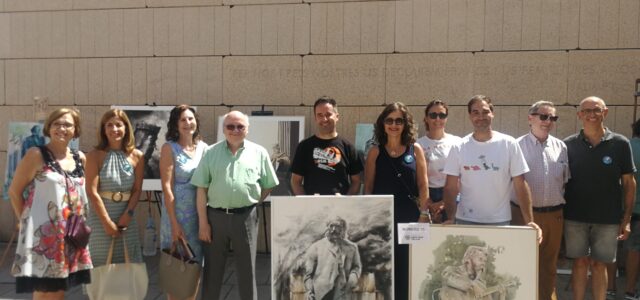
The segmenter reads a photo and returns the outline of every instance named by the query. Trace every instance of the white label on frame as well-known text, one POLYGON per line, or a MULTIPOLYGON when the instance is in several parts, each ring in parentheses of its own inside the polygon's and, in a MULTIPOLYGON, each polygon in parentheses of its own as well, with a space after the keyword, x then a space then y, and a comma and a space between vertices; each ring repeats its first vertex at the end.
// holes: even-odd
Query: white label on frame
POLYGON ((398 232, 399 244, 411 244, 427 242, 429 241, 429 232, 430 224, 426 223, 398 223, 398 232))

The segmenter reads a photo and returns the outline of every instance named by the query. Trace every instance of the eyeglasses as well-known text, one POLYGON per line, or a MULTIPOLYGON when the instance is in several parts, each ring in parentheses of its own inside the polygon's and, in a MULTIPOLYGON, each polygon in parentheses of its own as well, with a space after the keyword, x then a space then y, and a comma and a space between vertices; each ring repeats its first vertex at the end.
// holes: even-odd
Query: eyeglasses
POLYGON ((533 113, 530 115, 537 116, 538 116, 541 121, 544 121, 549 120, 553 122, 556 122, 559 118, 559 116, 554 116, 546 114, 533 113))
POLYGON ((64 122, 55 122, 51 124, 51 127, 56 128, 63 128, 68 130, 73 128, 76 126, 72 123, 64 122))
POLYGON ((597 108, 589 109, 581 109, 581 112, 584 114, 589 114, 593 113, 594 114, 599 115, 603 113, 603 109, 599 107, 595 107, 597 108))
POLYGON ((230 131, 243 131, 245 129, 245 125, 239 124, 228 124, 224 126, 226 127, 225 128, 230 131))
POLYGON ((446 113, 440 113, 432 112, 427 114, 430 119, 434 119, 434 120, 438 118, 442 119, 446 119, 448 116, 448 114, 446 113))
POLYGON ((394 125, 392 124, 398 125, 402 125, 405 123, 405 119, 403 118, 394 118, 396 119, 391 118, 387 118, 384 120, 384 124, 389 125, 394 125))

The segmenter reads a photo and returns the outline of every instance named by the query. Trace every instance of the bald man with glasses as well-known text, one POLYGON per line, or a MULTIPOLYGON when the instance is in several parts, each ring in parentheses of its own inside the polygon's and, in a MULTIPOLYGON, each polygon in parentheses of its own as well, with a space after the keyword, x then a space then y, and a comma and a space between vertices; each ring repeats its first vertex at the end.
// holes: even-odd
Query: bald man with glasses
POLYGON ((593 299, 605 299, 607 280, 606 264, 616 262, 617 240, 626 240, 630 232, 630 223, 635 197, 636 184, 634 176, 635 170, 630 143, 626 137, 611 131, 603 125, 609 109, 601 98, 590 96, 581 101, 577 115, 583 126, 582 130, 564 140, 567 146, 571 177, 566 186, 564 215, 565 219, 564 230, 567 257, 574 259, 571 279, 574 299, 584 299, 588 280, 588 271, 591 270, 593 299))

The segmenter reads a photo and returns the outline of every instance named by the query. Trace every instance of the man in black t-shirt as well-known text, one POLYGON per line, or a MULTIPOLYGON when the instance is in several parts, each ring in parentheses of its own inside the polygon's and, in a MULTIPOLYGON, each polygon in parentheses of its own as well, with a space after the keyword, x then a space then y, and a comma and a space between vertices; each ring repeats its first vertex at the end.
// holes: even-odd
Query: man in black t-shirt
POLYGON ((345 195, 351 195, 359 193, 361 180, 360 174, 363 169, 362 161, 358 156, 354 146, 346 140, 338 136, 336 127, 339 117, 336 100, 326 97, 321 97, 314 104, 314 114, 317 127, 316 134, 304 140, 298 145, 291 167, 291 187, 295 195, 311 195, 315 194, 328 195, 339 193, 345 195))

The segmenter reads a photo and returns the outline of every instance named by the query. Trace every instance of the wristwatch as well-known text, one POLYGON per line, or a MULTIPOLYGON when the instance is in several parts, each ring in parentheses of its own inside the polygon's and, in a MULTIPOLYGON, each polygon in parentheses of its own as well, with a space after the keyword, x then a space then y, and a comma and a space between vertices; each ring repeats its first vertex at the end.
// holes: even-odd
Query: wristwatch
POLYGON ((135 211, 131 209, 127 209, 126 213, 130 216, 128 217, 133 217, 135 213, 135 211))

